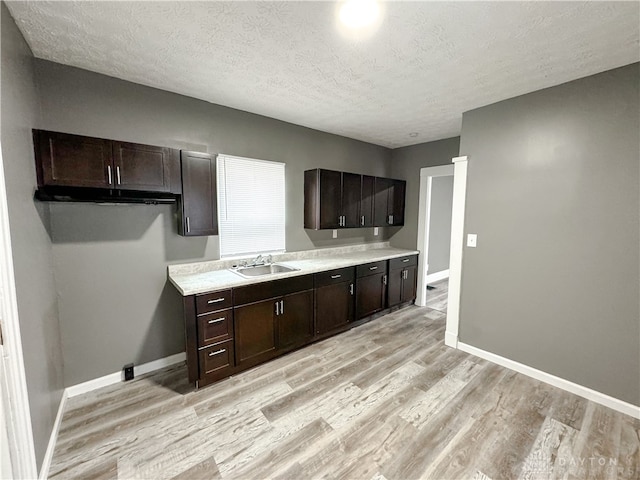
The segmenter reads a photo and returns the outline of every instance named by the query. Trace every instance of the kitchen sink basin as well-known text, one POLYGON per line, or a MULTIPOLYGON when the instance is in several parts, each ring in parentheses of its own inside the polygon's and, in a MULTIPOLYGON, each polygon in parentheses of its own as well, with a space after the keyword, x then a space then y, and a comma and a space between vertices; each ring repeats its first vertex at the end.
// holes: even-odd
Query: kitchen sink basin
POLYGON ((267 275, 297 271, 300 269, 278 264, 269 264, 267 265, 260 265, 256 266, 240 267, 231 269, 231 271, 243 277, 248 278, 258 277, 267 275))

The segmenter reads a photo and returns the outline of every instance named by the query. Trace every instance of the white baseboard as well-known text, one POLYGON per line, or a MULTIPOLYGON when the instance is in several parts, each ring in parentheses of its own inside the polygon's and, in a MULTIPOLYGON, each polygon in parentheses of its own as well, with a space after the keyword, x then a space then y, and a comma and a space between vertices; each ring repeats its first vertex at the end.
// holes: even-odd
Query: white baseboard
POLYGON ((445 279, 449 277, 449 269, 445 270, 444 270, 430 274, 427 275, 425 280, 427 284, 439 281, 445 279))
POLYGON ((457 335, 454 334, 450 332, 446 331, 445 334, 445 345, 446 345, 453 348, 458 348, 458 342, 457 335))
MULTIPOLYGON (((92 380, 68 387, 65 389, 68 399, 100 388, 118 383, 122 380, 122 372, 116 372, 92 380)), ((138 376, 144 374, 169 366, 182 362, 186 360, 186 353, 183 352, 143 364, 134 367, 134 375, 138 376)))
POLYGON ((39 480, 46 480, 49 475, 49 471, 54 452, 55 447, 66 403, 68 397, 66 388, 62 394, 58 410, 44 457, 39 476, 39 480))
POLYGON ((461 342, 457 342, 457 348, 463 351, 505 367, 572 393, 607 407, 638 419, 640 419, 640 407, 623 401, 581 385, 509 359, 461 342))

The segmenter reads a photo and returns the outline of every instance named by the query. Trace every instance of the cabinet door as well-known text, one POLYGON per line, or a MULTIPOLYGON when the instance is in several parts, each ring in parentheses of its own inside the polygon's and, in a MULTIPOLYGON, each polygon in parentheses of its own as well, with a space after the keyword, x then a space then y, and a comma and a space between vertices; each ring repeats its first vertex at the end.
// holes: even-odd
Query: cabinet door
POLYGON ((321 229, 335 229, 340 227, 341 205, 341 172, 328 170, 320 170, 320 189, 319 197, 320 205, 319 212, 321 229))
POLYGON ((356 313, 358 320, 381 310, 385 307, 386 289, 385 281, 386 274, 382 273, 371 275, 357 279, 356 284, 356 313))
POLYGON ((278 349, 285 349, 301 345, 307 342, 313 336, 313 290, 307 290, 282 297, 279 302, 278 313, 276 317, 277 329, 277 343, 278 349))
POLYGON ((315 293, 315 316, 316 334, 321 335, 335 330, 339 330, 345 327, 353 320, 354 310, 354 283, 351 281, 316 288, 315 293))
POLYGON ((401 180, 390 180, 389 184, 388 201, 387 212, 389 225, 399 226, 404 225, 405 195, 406 182, 401 180))
POLYGON ((179 227, 180 234, 186 236, 218 235, 217 206, 216 175, 215 159, 211 155, 200 153, 182 151, 181 156, 182 186, 181 213, 181 221, 179 227))
POLYGON ((248 366, 255 365, 274 356, 276 351, 275 312, 276 299, 273 299, 234 308, 234 318, 236 353, 236 364, 240 366, 248 366))
POLYGON ((369 227, 374 226, 374 189, 375 177, 372 176, 362 175, 360 210, 360 227, 369 227))
POLYGON ((390 307, 400 304, 403 300, 402 297, 403 293, 404 269, 394 269, 389 271, 388 284, 387 302, 387 306, 390 307))
POLYGON ((357 174, 343 172, 342 177, 342 207, 341 212, 344 217, 343 227, 360 227, 360 210, 361 188, 361 175, 357 174))
POLYGON ((417 267, 413 266, 411 267, 407 267, 404 271, 404 277, 402 287, 402 302, 405 302, 415 300, 416 296, 417 288, 417 267))
POLYGON ((374 198, 374 226, 388 226, 388 201, 389 191, 391 187, 391 180, 386 178, 375 177, 374 198))
POLYGON ((76 135, 34 130, 34 139, 36 155, 36 166, 39 186, 66 186, 104 188, 112 188, 115 183, 115 174, 112 164, 112 153, 111 142, 107 140, 76 135))
POLYGON ((161 147, 114 141, 113 150, 116 188, 126 190, 171 192, 171 179, 170 175, 172 158, 171 149, 161 147))

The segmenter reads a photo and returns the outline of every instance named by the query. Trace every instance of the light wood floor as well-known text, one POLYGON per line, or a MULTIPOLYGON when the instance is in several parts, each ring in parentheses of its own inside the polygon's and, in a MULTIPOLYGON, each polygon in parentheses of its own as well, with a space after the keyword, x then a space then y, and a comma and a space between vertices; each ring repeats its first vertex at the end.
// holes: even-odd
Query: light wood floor
POLYGON ((68 400, 50 472, 51 478, 242 479, 282 478, 379 479, 461 479, 640 478, 639 421, 548 385, 443 345, 446 280, 430 291, 432 308, 409 307, 196 392, 186 382, 185 366, 178 366, 68 400))

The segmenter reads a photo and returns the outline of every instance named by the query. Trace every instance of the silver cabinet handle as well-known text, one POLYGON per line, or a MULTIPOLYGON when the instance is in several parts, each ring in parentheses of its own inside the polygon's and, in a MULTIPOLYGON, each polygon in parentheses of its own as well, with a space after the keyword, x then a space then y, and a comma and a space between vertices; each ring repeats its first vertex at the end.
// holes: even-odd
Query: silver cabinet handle
POLYGON ((215 352, 212 352, 207 355, 210 357, 215 356, 223 353, 226 352, 226 349, 221 349, 215 352))
POLYGON ((354 285, 352 282, 350 285, 350 294, 353 295, 354 293, 354 285))
POLYGON ((223 322, 226 318, 227 317, 222 317, 217 319, 211 320, 208 321, 208 324, 213 324, 223 322))
POLYGON ((284 314, 284 302, 282 299, 280 302, 280 314, 284 314))
POLYGON ((408 258, 406 258, 401 261, 404 263, 410 262, 409 261, 410 259, 408 258))
POLYGON ((386 285, 387 285, 387 277, 386 273, 383 277, 383 284, 386 285))
POLYGON ((116 166, 116 172, 117 184, 120 185, 121 185, 120 167, 118 166, 116 166))
POLYGON ((186 225, 187 233, 191 232, 190 231, 190 219, 188 215, 186 218, 186 225))
POLYGON ((338 275, 333 275, 332 274, 331 279, 334 279, 341 278, 341 274, 336 274, 338 275))
POLYGON ((363 214, 361 217, 361 225, 364 226, 365 224, 365 217, 363 214))
POLYGON ((109 165, 107 166, 108 176, 108 184, 111 185, 112 183, 112 173, 111 166, 109 165))
POLYGON ((212 304, 221 302, 225 300, 225 298, 223 297, 219 298, 210 300, 207 301, 207 304, 212 304))
POLYGON ((280 315, 279 307, 279 303, 277 300, 275 303, 275 311, 276 316, 280 315))
POLYGON ((378 269, 378 267, 376 266, 371 266, 373 267, 369 267, 369 270, 373 271, 374 270, 378 269))
POLYGON ((388 218, 388 224, 393 225, 393 215, 389 215, 388 218))

